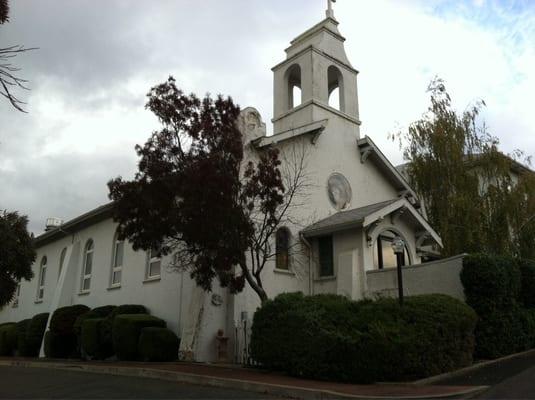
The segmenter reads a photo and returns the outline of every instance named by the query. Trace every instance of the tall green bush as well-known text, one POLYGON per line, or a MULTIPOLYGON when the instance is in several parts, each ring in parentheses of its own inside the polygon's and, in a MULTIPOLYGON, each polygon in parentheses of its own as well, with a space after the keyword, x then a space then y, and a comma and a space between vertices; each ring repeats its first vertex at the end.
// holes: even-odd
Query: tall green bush
POLYGON ((479 317, 475 332, 476 338, 476 357, 484 359, 496 358, 534 347, 535 343, 534 338, 535 334, 532 314, 524 306, 530 307, 534 304, 533 295, 530 291, 535 289, 535 275, 533 263, 511 257, 482 254, 474 254, 464 258, 461 278, 467 303, 475 310, 479 317))
POLYGON ((526 260, 522 259, 518 261, 520 269, 522 279, 521 286, 520 299, 524 306, 528 308, 535 308, 535 262, 531 260, 526 260))
POLYGON ((0 328, 0 356, 13 356, 16 349, 17 343, 17 332, 15 323, 9 323, 3 324, 0 328))
POLYGON ((112 333, 114 349, 117 356, 120 360, 134 360, 138 359, 138 344, 141 330, 146 327, 158 327, 165 328, 166 324, 165 321, 147 314, 124 314, 122 315, 117 315, 114 320, 112 333))
POLYGON ((104 318, 91 318, 83 321, 81 332, 81 346, 86 355, 93 359, 105 359, 113 355, 113 347, 102 342, 101 328, 102 324, 105 320, 104 318))
POLYGON ((77 350, 77 337, 74 328, 75 320, 81 315, 89 311, 88 307, 84 305, 74 305, 65 307, 59 308, 54 312, 51 318, 49 330, 50 334, 48 338, 49 342, 49 352, 51 357, 56 358, 79 358, 79 353, 77 350))
POLYGON ((27 333, 28 327, 32 319, 26 319, 21 321, 16 324, 17 336, 17 353, 19 356, 23 356, 28 353, 27 346, 27 333))
POLYGON ((107 353, 111 351, 112 355, 115 352, 113 342, 112 332, 114 320, 118 315, 131 314, 148 314, 148 311, 145 306, 141 305, 129 304, 121 305, 114 308, 113 310, 105 319, 100 325, 100 338, 99 340, 103 348, 107 353))
POLYGON ((148 361, 167 362, 176 360, 178 356, 180 341, 174 332, 166 328, 154 327, 141 328, 141 332, 138 345, 138 350, 139 358, 143 361, 148 361))
POLYGON ((332 295, 305 296, 299 293, 280 295, 264 304, 255 314, 252 330, 251 347, 252 356, 265 367, 284 371, 293 375, 313 378, 366 383, 385 380, 402 380, 423 377, 463 367, 471 363, 474 344, 474 329, 477 317, 469 307, 459 301, 445 295, 431 295, 408 297, 403 308, 393 299, 354 302, 340 296, 332 295))
POLYGON ((21 356, 34 357, 38 357, 40 350, 49 315, 49 313, 42 313, 34 316, 30 321, 27 326, 23 349, 19 349, 19 353, 21 356))

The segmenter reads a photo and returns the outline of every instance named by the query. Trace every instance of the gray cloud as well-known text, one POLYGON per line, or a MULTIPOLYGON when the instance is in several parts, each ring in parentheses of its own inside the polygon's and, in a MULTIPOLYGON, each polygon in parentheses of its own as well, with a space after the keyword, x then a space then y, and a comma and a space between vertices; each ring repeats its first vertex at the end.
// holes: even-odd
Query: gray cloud
MULTIPOLYGON (((0 27, 0 48, 12 44, 40 47, 16 59, 22 76, 30 80, 31 92, 19 94, 28 102, 29 115, 16 112, 5 102, 0 102, 0 208, 17 209, 30 216, 32 231, 41 232, 46 216, 70 218, 107 201, 106 181, 118 175, 131 176, 136 166, 135 144, 143 142, 157 124, 143 108, 147 90, 172 74, 186 91, 230 94, 241 106, 256 106, 268 123, 272 112, 272 77, 270 68, 282 60, 289 41, 322 18, 324 2, 305 0, 158 0, 12 0, 11 22, 0 27)), ((429 78, 439 71, 444 74, 454 97, 461 92, 461 104, 481 95, 490 104, 488 117, 493 133, 500 136, 506 150, 519 147, 535 154, 535 142, 525 139, 527 132, 535 133, 529 119, 530 109, 525 105, 520 113, 514 100, 534 91, 521 88, 533 85, 533 78, 515 89, 508 104, 493 103, 493 98, 500 99, 508 88, 503 72, 524 72, 529 78, 530 64, 520 60, 530 60, 529 43, 522 42, 522 55, 497 63, 495 59, 493 27, 473 25, 469 16, 447 17, 433 15, 434 6, 445 1, 405 2, 379 0, 372 2, 349 1, 337 3, 337 14, 351 60, 361 72, 359 92, 364 133, 370 134, 394 162, 401 162, 397 147, 386 141, 387 133, 417 118, 426 108, 425 86, 429 78), (470 56, 470 64, 489 65, 480 77, 481 85, 474 85, 482 68, 468 68, 471 75, 466 75, 455 58, 459 51, 451 40, 470 56), (462 46, 463 39, 477 43, 483 37, 487 46, 462 46), (493 86, 495 77, 499 78, 499 86, 493 86), (515 133, 508 131, 514 121, 515 133)), ((533 11, 524 11, 517 28, 497 38, 509 40, 499 44, 508 53, 516 31, 533 32, 533 11)))

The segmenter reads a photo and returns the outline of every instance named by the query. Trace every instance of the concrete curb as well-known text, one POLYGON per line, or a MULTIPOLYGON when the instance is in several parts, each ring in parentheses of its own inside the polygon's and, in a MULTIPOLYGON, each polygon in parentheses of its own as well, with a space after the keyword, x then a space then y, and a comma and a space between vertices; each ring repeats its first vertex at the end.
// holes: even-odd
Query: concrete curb
POLYGON ((496 359, 487 361, 483 361, 458 370, 441 374, 411 382, 409 384, 420 385, 427 385, 436 383, 443 380, 460 376, 470 372, 478 370, 484 367, 526 355, 531 354, 535 354, 535 349, 531 349, 529 350, 513 354, 496 359))
MULTIPOLYGON (((365 399, 374 400, 378 399, 389 400, 402 399, 406 400, 441 399, 459 399, 472 397, 486 390, 488 386, 476 386, 453 393, 434 395, 410 396, 374 396, 354 395, 327 390, 313 389, 283 385, 226 378, 221 378, 159 369, 132 367, 96 365, 60 362, 51 362, 16 360, 0 360, 0 366, 43 368, 71 371, 80 371, 92 373, 122 376, 150 378, 197 385, 239 390, 305 400, 318 400, 365 399)), ((415 386, 413 383, 406 386, 415 386)))

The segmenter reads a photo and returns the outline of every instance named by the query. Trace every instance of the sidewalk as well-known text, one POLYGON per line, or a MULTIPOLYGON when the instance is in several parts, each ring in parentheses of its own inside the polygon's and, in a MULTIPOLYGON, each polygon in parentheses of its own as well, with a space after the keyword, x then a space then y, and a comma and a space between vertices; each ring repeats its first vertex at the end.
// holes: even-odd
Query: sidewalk
POLYGON ((422 399, 445 398, 468 398, 485 390, 488 386, 442 385, 390 384, 358 385, 310 380, 295 378, 280 374, 253 369, 229 366, 217 366, 204 364, 186 363, 95 362, 86 362, 71 360, 53 360, 14 358, 0 358, 0 365, 51 368, 66 370, 77 370, 95 373, 152 378, 168 380, 185 383, 236 389, 285 397, 303 399, 422 399))

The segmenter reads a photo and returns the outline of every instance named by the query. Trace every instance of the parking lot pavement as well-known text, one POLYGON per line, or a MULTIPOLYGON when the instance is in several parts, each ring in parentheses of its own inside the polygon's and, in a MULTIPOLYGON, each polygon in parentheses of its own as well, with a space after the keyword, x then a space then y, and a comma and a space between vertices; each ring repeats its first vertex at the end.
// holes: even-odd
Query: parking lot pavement
POLYGON ((115 376, 82 372, 57 370, 41 368, 0 367, 0 398, 42 398, 57 399, 61 398, 86 399, 124 399, 128 398, 145 399, 274 399, 274 397, 255 393, 202 386, 191 385, 145 378, 115 376))

